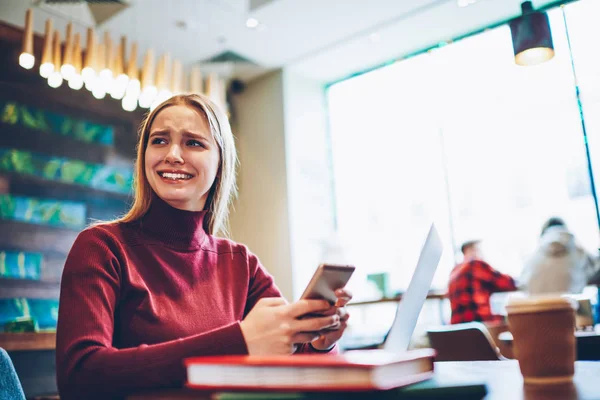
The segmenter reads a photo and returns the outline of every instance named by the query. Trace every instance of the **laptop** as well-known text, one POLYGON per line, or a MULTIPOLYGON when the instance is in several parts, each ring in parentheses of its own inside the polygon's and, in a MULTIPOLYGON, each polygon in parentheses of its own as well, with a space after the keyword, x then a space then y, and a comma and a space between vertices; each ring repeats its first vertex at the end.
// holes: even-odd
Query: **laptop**
POLYGON ((407 350, 411 340, 418 318, 431 286, 432 280, 441 258, 443 247, 440 236, 434 224, 431 224, 419 256, 417 264, 407 290, 403 294, 401 300, 397 303, 397 307, 393 323, 382 343, 376 343, 360 346, 360 348, 382 348, 387 352, 402 352, 407 350))

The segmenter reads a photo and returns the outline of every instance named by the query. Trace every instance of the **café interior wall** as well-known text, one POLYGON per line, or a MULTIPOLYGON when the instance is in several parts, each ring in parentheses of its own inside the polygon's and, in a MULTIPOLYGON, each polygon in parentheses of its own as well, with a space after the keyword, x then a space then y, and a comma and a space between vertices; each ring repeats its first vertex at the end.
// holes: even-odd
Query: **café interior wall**
POLYGON ((331 166, 327 132, 326 98, 323 84, 284 69, 249 83, 243 93, 235 97, 235 108, 234 129, 240 162, 238 177, 239 194, 231 214, 230 229, 232 238, 247 245, 259 258, 268 271, 274 275, 276 283, 288 300, 297 300, 318 264, 329 257, 328 242, 334 230, 334 220, 331 166))
POLYGON ((286 162, 284 114, 283 103, 283 74, 280 69, 247 84, 243 92, 235 96, 233 105, 235 114, 233 126, 240 163, 238 170, 238 195, 230 216, 230 233, 232 239, 248 246, 249 250, 258 256, 261 262, 273 276, 279 288, 288 300, 293 299, 292 269, 286 162))

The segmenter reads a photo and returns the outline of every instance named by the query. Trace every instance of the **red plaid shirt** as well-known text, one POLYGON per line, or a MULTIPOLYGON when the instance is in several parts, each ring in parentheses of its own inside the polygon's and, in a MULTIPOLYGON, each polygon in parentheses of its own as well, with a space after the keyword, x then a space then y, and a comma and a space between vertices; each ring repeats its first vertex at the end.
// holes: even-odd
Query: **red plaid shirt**
POLYGON ((479 260, 472 260, 456 266, 451 273, 449 282, 448 293, 452 311, 451 324, 475 321, 494 321, 503 320, 502 316, 492 314, 489 300, 492 293, 499 292, 516 290, 515 282, 512 277, 501 273, 493 268, 486 262, 479 260))

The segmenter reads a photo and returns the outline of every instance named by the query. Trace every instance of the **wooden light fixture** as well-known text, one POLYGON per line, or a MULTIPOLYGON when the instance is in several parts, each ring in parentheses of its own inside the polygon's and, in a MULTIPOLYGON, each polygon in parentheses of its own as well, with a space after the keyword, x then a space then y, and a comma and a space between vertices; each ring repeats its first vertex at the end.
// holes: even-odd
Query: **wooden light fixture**
POLYGON ((44 78, 48 78, 53 71, 54 67, 52 60, 53 56, 52 57, 53 47, 52 42, 53 30, 53 24, 51 19, 47 19, 45 23, 45 28, 44 45, 42 55, 41 63, 39 71, 41 76, 44 78))
MULTIPOLYGON (((106 48, 105 43, 99 43, 97 47, 96 53, 95 64, 94 69, 98 71, 104 71, 106 63, 106 48)), ((105 78, 104 80, 100 74, 92 85, 92 93, 94 97, 98 99, 102 99, 105 97, 107 90, 105 84, 105 78)))
POLYGON ((62 84, 63 80, 62 74, 60 73, 61 59, 61 48, 60 33, 57 31, 55 31, 53 37, 53 70, 48 78, 48 83, 50 87, 57 88, 62 84))
POLYGON ((19 62, 20 66, 26 69, 32 69, 35 63, 35 59, 33 51, 33 42, 32 19, 32 8, 27 8, 25 16, 25 26, 22 46, 22 50, 19 56, 19 62))
POLYGON ((129 78, 124 69, 124 65, 126 46, 126 39, 123 35, 119 44, 117 47, 117 51, 114 63, 114 67, 113 76, 115 77, 111 91, 111 97, 115 99, 119 100, 123 98, 126 92, 127 87, 129 78))
POLYGON ((157 89, 154 83, 154 73, 155 69, 154 60, 154 52, 151 48, 145 53, 144 63, 141 75, 141 93, 139 97, 139 105, 143 108, 147 108, 151 105, 155 98, 157 94, 157 89))
POLYGON ((96 45, 95 34, 93 28, 87 28, 87 40, 85 56, 82 72, 82 77, 84 81, 86 88, 91 91, 95 80, 97 76, 97 72, 95 69, 97 52, 96 45))
POLYGON ((103 45, 103 53, 101 59, 102 65, 99 69, 99 76, 103 86, 105 92, 110 92, 112 88, 113 74, 114 53, 113 44, 110 35, 107 30, 104 35, 103 45))
POLYGON ((161 57, 158 64, 155 83, 156 81, 157 94, 155 99, 151 104, 150 108, 152 109, 158 105, 172 96, 172 92, 169 88, 169 79, 168 79, 170 68, 170 58, 168 53, 164 53, 161 57))
POLYGON ((183 92, 182 77, 183 79, 182 72, 182 63, 178 60, 174 60, 172 65, 171 82, 171 90, 173 94, 179 94, 183 92))
POLYGON ((134 42, 132 45, 130 54, 128 60, 126 71, 129 80, 126 91, 126 96, 136 97, 136 104, 138 98, 140 94, 140 86, 139 73, 137 65, 137 43, 134 42))
POLYGON ((200 67, 196 65, 197 66, 193 66, 190 72, 190 92, 193 93, 198 94, 202 94, 203 92, 203 84, 202 75, 200 67))
POLYGON ((68 22, 66 29, 66 39, 65 43, 63 60, 60 70, 62 75, 65 80, 69 80, 73 75, 75 73, 75 69, 73 65, 72 57, 73 51, 73 41, 72 22, 68 22))
POLYGON ((72 64, 74 68, 74 72, 71 76, 68 83, 69 87, 75 90, 78 90, 82 88, 84 83, 81 70, 82 64, 81 38, 79 33, 75 33, 74 38, 74 42, 72 54, 72 64))

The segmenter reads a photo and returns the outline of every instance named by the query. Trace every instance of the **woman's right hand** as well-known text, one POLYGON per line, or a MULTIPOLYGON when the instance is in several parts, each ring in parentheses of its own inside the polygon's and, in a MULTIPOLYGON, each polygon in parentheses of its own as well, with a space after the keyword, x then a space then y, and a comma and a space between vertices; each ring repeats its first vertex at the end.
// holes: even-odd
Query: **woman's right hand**
POLYGON ((300 300, 289 305, 283 297, 261 298, 240 324, 243 335, 250 355, 268 355, 291 354, 295 348, 295 344, 311 342, 320 336, 319 331, 339 325, 339 318, 336 314, 304 319, 297 319, 302 315, 314 313, 325 313, 332 308, 329 302, 322 300, 300 300))

